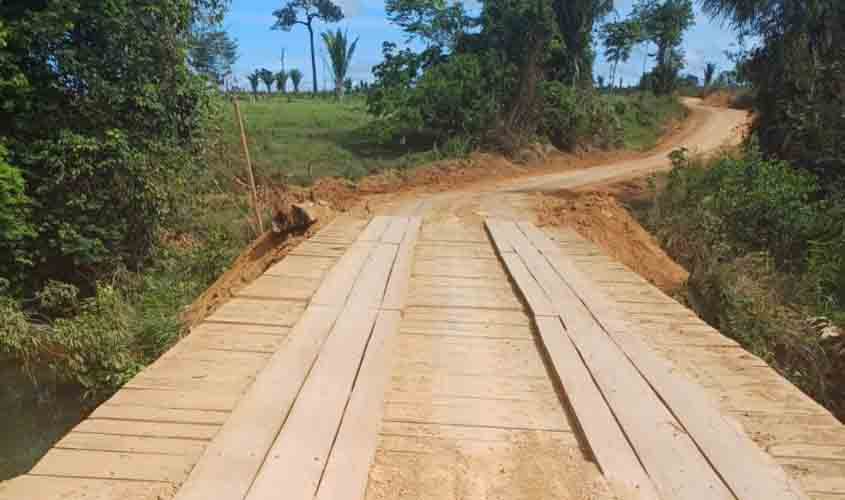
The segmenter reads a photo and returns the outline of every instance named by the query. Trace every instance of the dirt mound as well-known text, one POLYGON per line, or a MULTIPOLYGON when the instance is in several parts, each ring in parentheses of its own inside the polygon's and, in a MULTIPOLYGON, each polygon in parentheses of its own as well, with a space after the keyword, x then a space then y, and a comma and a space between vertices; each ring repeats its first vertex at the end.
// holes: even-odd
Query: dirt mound
POLYGON ((690 274, 671 259, 660 247, 656 241, 616 200, 611 194, 599 191, 581 192, 562 191, 552 195, 540 197, 538 215, 541 225, 568 226, 603 249, 606 253, 627 266, 667 293, 675 292, 682 287, 690 274))

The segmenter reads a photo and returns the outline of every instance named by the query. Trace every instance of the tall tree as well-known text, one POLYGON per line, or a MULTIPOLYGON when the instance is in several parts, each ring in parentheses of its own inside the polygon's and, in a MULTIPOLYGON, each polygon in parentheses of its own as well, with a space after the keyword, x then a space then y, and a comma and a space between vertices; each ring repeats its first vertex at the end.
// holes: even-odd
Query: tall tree
POLYGON ((748 82, 754 87, 755 129, 762 150, 768 155, 787 160, 826 176, 835 176, 845 179, 845 92, 845 2, 837 0, 702 0, 703 9, 712 16, 728 20, 743 35, 752 35, 760 41, 759 45, 738 60, 732 75, 738 84, 748 82))
POLYGON ((605 49, 605 57, 611 64, 610 85, 614 85, 616 75, 619 63, 624 63, 629 60, 634 46, 641 41, 642 31, 640 23, 635 19, 627 19, 627 20, 612 22, 605 24, 600 31, 600 36, 603 41, 605 49))
POLYGON ((573 83, 583 86, 591 86, 593 81, 592 70, 594 55, 592 48, 593 32, 596 23, 612 12, 613 8, 613 0, 553 0, 552 5, 557 18, 559 33, 563 43, 562 50, 565 55, 563 73, 573 83))
POLYGON ((286 93, 286 87, 289 76, 289 72, 282 70, 275 75, 277 88, 279 92, 283 94, 286 93))
POLYGON ((255 71, 247 76, 251 87, 251 89, 254 95, 257 96, 259 88, 261 81, 261 74, 259 70, 255 70, 255 71))
POLYGON ((313 24, 314 20, 320 20, 324 22, 336 22, 341 20, 344 16, 341 8, 328 0, 291 0, 283 7, 273 12, 277 20, 272 29, 280 29, 289 32, 295 25, 300 24, 307 28, 309 34, 312 74, 313 92, 316 96, 318 90, 317 85, 316 61, 314 43, 314 31, 313 24))
POLYGON ((351 59, 357 46, 358 38, 350 42, 349 34, 339 29, 335 32, 328 32, 322 33, 322 37, 326 46, 333 75, 336 95, 338 99, 342 98, 344 90, 344 83, 351 63, 351 59))
POLYGON ((238 45, 235 39, 230 38, 227 32, 217 27, 196 29, 192 35, 188 55, 192 68, 200 74, 207 76, 215 84, 222 85, 225 79, 231 75, 238 56, 238 45))
POLYGON ((272 84, 276 82, 276 77, 274 73, 266 68, 262 68, 258 73, 260 79, 265 85, 268 94, 272 93, 272 84))
POLYGON ((303 73, 297 68, 294 68, 289 71, 289 75, 292 83, 294 87, 294 93, 299 93, 299 88, 303 77, 303 73))
POLYGON ((704 87, 710 87, 713 82, 714 77, 717 69, 717 65, 713 62, 709 62, 705 64, 704 73, 704 87))
POLYGON ((447 2, 443 0, 386 0, 385 9, 388 19, 402 28, 407 33, 409 41, 415 39, 419 40, 429 46, 452 50, 456 47, 459 41, 467 30, 477 26, 479 22, 478 17, 469 16, 462 1, 447 2))
POLYGON ((655 93, 669 93, 675 88, 680 70, 684 67, 683 54, 680 48, 684 34, 694 23, 692 0, 641 0, 633 6, 632 18, 637 20, 641 25, 644 38, 656 45, 656 66, 652 73, 655 93))

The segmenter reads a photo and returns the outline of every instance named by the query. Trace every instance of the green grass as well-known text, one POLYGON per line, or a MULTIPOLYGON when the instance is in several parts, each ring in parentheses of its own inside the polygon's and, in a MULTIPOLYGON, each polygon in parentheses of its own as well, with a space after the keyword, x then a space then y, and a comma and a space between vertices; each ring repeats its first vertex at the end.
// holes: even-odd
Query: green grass
POLYGON ((657 145, 664 133, 666 127, 670 122, 681 120, 687 116, 688 111, 675 96, 656 96, 646 93, 640 93, 631 95, 622 96, 618 95, 608 96, 614 103, 620 118, 623 131, 623 143, 625 149, 640 151, 652 149, 657 145))
MULTIPOLYGON (((241 107, 247 133, 251 156, 257 177, 273 183, 285 182, 304 184, 322 176, 336 176, 354 179, 389 168, 408 168, 437 159, 437 154, 426 147, 412 147, 399 144, 389 145, 379 144, 370 134, 367 128, 373 118, 367 114, 364 100, 359 97, 349 97, 340 103, 330 99, 274 96, 251 102, 242 100, 241 107)), ((234 114, 230 113, 231 120, 227 120, 224 125, 226 165, 235 168, 243 164, 240 139, 234 114)))

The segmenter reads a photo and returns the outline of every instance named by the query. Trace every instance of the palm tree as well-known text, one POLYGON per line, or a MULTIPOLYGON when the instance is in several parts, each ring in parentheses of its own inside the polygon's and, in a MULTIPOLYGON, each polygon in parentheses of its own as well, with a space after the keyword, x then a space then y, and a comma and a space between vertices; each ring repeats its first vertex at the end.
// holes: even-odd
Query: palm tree
POLYGON ((714 76, 717 68, 716 64, 711 62, 705 63, 704 74, 704 88, 710 87, 713 81, 714 76))
POLYGON ((295 68, 290 70, 289 75, 290 78, 294 87, 294 93, 299 93, 299 87, 303 77, 303 73, 298 69, 295 68))
POLYGON ((272 93, 272 84, 276 81, 276 77, 274 73, 269 70, 265 69, 261 69, 258 73, 260 78, 266 86, 268 94, 272 93))
POLYGON ((286 93, 286 87, 287 81, 289 77, 289 73, 284 70, 280 70, 276 75, 276 82, 277 88, 282 94, 286 93))
POLYGON ((257 95, 258 91, 259 84, 261 79, 260 72, 257 70, 247 76, 250 83, 251 88, 254 95, 257 95))
POLYGON ((322 37, 326 46, 333 73, 336 95, 338 99, 342 98, 344 90, 344 82, 358 41, 357 37, 351 44, 347 33, 339 29, 335 32, 326 32, 322 33, 322 37))

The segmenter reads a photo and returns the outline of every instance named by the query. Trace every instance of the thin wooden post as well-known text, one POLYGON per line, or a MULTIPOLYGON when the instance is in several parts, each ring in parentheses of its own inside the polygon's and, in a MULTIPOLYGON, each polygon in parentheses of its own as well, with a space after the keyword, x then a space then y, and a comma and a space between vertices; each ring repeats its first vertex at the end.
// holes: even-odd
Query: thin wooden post
POLYGON ((247 139, 245 129, 242 118, 237 97, 233 98, 233 102, 240 130, 241 140, 247 166, 248 179, 250 184, 251 192, 251 198, 254 211, 261 234, 264 234, 264 227, 263 222, 258 205, 258 200, 254 175, 249 152, 247 139))

